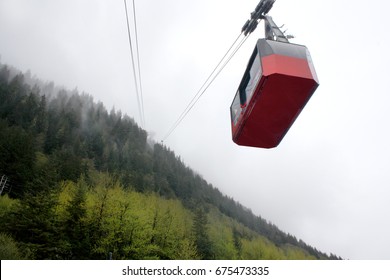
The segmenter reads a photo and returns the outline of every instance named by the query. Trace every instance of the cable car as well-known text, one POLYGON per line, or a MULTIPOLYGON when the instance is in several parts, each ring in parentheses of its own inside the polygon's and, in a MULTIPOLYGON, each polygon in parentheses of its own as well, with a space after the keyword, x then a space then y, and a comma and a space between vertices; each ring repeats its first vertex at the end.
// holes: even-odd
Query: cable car
POLYGON ((230 108, 231 117, 232 137, 234 142, 239 145, 263 148, 272 148, 277 147, 319 85, 319 83, 309 51, 305 46, 289 43, 286 37, 283 41, 273 40, 269 35, 265 39, 258 40, 230 108))

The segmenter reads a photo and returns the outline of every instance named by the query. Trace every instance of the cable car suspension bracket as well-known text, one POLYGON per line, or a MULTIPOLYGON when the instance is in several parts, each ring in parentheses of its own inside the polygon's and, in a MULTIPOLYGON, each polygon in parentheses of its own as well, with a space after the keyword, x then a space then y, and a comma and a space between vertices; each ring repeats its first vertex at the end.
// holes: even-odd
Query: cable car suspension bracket
POLYGON ((293 38, 294 37, 290 35, 286 36, 275 23, 272 18, 271 16, 266 15, 261 19, 264 19, 265 23, 265 38, 269 40, 275 40, 281 42, 289 43, 288 39, 291 38, 293 38))

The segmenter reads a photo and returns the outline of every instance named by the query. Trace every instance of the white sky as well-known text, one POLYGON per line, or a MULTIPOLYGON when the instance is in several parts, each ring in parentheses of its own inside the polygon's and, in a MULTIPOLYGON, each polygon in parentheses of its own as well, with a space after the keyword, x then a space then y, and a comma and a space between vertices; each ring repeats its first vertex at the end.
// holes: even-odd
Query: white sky
MULTIPOLYGON (((256 40, 263 36, 262 27, 256 30, 175 132, 164 142, 190 166, 223 192, 237 200, 280 228, 322 251, 335 254, 347 259, 390 259, 390 153, 388 69, 390 64, 388 31, 390 20, 388 13, 390 6, 387 1, 337 0, 277 0, 270 14, 279 25, 285 24, 285 28, 297 38, 291 42, 306 45, 310 50, 320 82, 320 86, 278 148, 269 150, 239 147, 231 141, 229 108, 256 40)), ((123 0, 0 0, 0 48, 1 62, 12 65, 24 71, 29 70, 39 78, 92 94, 96 101, 102 101, 109 111, 113 106, 139 121, 128 42, 123 0)), ((146 120, 146 128, 159 142, 195 94, 237 36, 259 0, 143 0, 136 1, 140 55, 146 120)))

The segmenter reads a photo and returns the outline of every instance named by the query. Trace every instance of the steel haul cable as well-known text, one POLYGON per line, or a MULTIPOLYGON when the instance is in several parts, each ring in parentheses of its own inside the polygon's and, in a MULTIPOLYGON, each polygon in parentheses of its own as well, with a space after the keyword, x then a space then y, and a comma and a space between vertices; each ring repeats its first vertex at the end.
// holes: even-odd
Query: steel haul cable
POLYGON ((133 1, 133 8, 134 20, 136 39, 137 63, 138 61, 138 71, 136 71, 136 65, 134 57, 133 47, 130 28, 127 4, 126 0, 124 0, 125 9, 126 17, 127 29, 128 33, 129 45, 131 55, 133 75, 135 86, 138 107, 140 116, 141 126, 145 128, 145 117, 143 103, 143 99, 141 79, 140 70, 138 42, 138 35, 136 21, 136 16, 135 5, 134 0, 133 1), (139 81, 137 78, 137 72, 139 76, 139 81))
POLYGON ((237 44, 242 34, 241 32, 238 37, 234 41, 233 43, 222 58, 203 84, 184 110, 181 114, 164 137, 162 142, 166 140, 175 130, 191 110, 199 100, 214 81, 221 72, 226 66, 232 58, 237 52, 246 40, 248 37, 243 38, 237 46, 237 44), (236 47, 233 52, 234 45, 236 47), (228 59, 225 58, 228 57, 228 59))
POLYGON ((140 98, 141 106, 142 110, 143 122, 143 126, 145 129, 146 124, 144 107, 143 92, 142 82, 141 71, 140 57, 139 53, 138 35, 137 20, 136 13, 135 0, 132 1, 133 5, 133 15, 134 19, 135 37, 136 49, 137 53, 138 73, 139 80, 140 98))

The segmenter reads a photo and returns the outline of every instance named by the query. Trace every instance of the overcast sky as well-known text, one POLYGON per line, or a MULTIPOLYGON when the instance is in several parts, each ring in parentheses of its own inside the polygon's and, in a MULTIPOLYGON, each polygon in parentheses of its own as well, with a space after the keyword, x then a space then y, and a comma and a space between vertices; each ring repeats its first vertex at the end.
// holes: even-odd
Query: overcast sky
MULTIPOLYGON (((269 150, 236 146, 231 139, 230 117, 229 108, 257 39, 264 36, 261 27, 254 32, 186 118, 165 143, 172 149, 190 166, 216 187, 280 228, 322 251, 335 254, 348 259, 390 259, 390 125, 390 92, 388 83, 390 39, 387 35, 390 25, 389 2, 380 0, 363 1, 359 0, 277 0, 270 14, 279 25, 285 24, 285 29, 296 37, 292 42, 305 45, 309 48, 320 82, 320 86, 278 148, 269 150)), ((128 41, 123 0, 0 0, 0 58, 2 63, 13 65, 23 71, 29 70, 41 79, 91 94, 96 101, 102 101, 109 110, 113 107, 139 120, 128 41)), ((158 142, 163 138, 237 36, 259 0, 137 0, 136 4, 141 69, 142 75, 146 128, 158 142)), ((128 6, 130 15, 132 4, 130 0, 128 6)))

